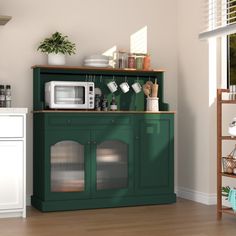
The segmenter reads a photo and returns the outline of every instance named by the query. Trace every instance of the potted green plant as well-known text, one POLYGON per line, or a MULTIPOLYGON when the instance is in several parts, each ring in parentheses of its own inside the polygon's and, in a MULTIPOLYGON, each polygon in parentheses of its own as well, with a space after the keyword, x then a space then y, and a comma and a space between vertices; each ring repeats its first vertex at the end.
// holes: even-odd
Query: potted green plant
POLYGON ((62 34, 58 32, 54 32, 49 38, 45 38, 40 44, 38 48, 38 50, 39 50, 44 53, 47 53, 48 57, 48 64, 53 65, 64 65, 65 63, 65 56, 66 54, 70 55, 75 54, 76 48, 75 44, 71 42, 68 40, 68 36, 62 35, 62 34))
POLYGON ((226 200, 228 200, 230 190, 232 189, 228 186, 224 187, 223 185, 222 190, 222 196, 226 197, 226 200))

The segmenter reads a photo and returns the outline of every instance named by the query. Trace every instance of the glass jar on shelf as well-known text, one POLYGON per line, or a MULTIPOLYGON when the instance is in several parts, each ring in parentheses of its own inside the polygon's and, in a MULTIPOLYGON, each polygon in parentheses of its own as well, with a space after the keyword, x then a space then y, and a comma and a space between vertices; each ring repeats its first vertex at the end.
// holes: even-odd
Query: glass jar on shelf
POLYGON ((127 52, 123 51, 116 51, 115 53, 114 51, 113 58, 113 59, 115 63, 115 68, 121 69, 126 68, 127 68, 127 52))
POLYGON ((151 56, 148 54, 144 57, 143 62, 143 69, 146 70, 150 70, 151 66, 151 56))
POLYGON ((134 54, 130 53, 129 52, 128 59, 128 68, 131 68, 135 69, 136 65, 135 67, 135 58, 134 54))
POLYGON ((146 54, 138 53, 136 53, 135 56, 135 61, 136 69, 138 70, 142 70, 143 68, 144 56, 145 58, 146 54))

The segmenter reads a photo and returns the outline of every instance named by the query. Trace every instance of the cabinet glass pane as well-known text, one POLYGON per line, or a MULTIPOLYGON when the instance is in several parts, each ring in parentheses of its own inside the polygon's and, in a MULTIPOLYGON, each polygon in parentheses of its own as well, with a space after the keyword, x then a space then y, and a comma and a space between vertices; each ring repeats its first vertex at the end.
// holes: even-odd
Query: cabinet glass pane
POLYGON ((51 146, 51 192, 75 192, 84 191, 84 149, 83 145, 73 141, 63 141, 51 146))
POLYGON ((97 146, 96 157, 96 162, 97 169, 96 173, 97 181, 97 190, 108 189, 124 188, 128 186, 128 147, 125 143, 118 141, 106 141, 97 146))

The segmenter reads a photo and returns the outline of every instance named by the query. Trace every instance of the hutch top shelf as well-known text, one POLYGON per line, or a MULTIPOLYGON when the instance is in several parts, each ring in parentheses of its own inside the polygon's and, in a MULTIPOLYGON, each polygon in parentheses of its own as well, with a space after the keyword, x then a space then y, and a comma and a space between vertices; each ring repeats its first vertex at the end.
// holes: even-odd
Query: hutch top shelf
POLYGON ((110 114, 114 113, 116 114, 120 113, 133 114, 174 114, 177 112, 173 111, 98 111, 80 110, 42 110, 38 111, 33 111, 33 113, 62 113, 60 112, 67 113, 72 113, 70 112, 77 113, 101 113, 106 114, 104 113, 110 114))
POLYGON ((146 73, 159 72, 165 72, 165 70, 161 69, 154 69, 146 70, 128 69, 130 68, 125 69, 109 68, 91 67, 73 66, 62 66, 44 65, 35 65, 31 67, 33 68, 32 69, 36 68, 47 69, 59 69, 74 70, 78 70, 95 71, 99 71, 122 72, 122 71, 128 73, 126 72, 134 73, 138 72, 138 73, 142 72, 146 73))
MULTIPOLYGON (((107 87, 107 83, 114 80, 119 84, 125 81, 127 81, 130 86, 137 81, 142 85, 149 81, 154 82, 156 79, 159 86, 158 91, 159 103, 159 107, 160 111, 168 111, 168 104, 164 103, 164 93, 163 89, 164 85, 164 70, 147 70, 125 69, 103 68, 86 67, 66 66, 59 66, 37 65, 32 66, 34 77, 33 85, 34 103, 34 111, 38 111, 47 110, 47 108, 44 99, 44 91, 45 83, 52 81, 90 81, 95 83, 95 87, 99 88, 105 96, 107 96, 108 101, 111 100, 112 95, 107 87)), ((118 104, 118 110, 123 111, 145 111, 146 98, 142 92, 135 94, 130 88, 130 92, 126 93, 122 93, 120 90, 114 93, 118 104)))

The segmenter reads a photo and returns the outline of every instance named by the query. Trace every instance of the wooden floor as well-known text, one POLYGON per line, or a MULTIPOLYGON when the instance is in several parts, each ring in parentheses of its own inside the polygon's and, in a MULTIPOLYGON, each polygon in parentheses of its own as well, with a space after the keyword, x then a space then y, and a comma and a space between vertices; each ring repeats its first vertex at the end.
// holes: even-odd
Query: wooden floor
POLYGON ((64 212, 42 213, 29 206, 27 219, 17 218, 0 219, 0 236, 89 236, 140 236, 204 236, 231 236, 236 235, 236 217, 228 215, 223 215, 222 221, 216 221, 216 211, 214 206, 207 206, 186 200, 178 199, 177 204, 134 207, 89 210, 71 211, 64 212))

